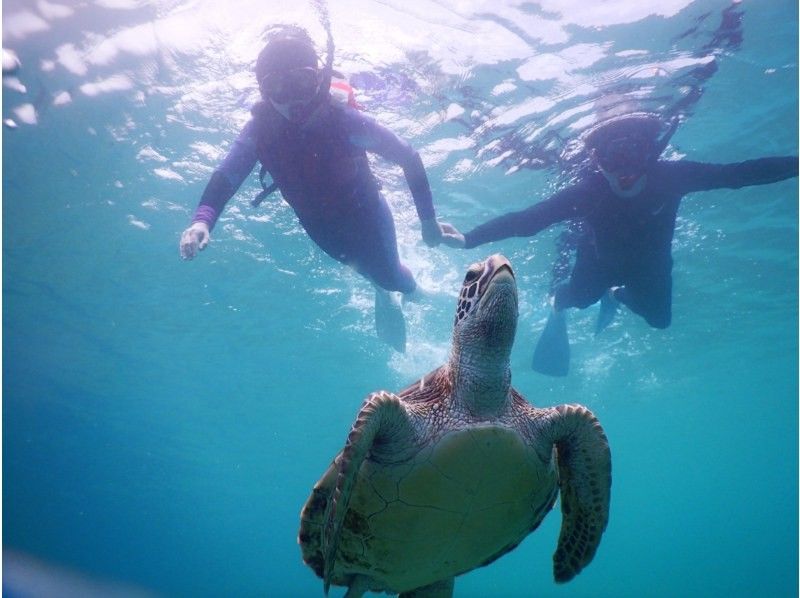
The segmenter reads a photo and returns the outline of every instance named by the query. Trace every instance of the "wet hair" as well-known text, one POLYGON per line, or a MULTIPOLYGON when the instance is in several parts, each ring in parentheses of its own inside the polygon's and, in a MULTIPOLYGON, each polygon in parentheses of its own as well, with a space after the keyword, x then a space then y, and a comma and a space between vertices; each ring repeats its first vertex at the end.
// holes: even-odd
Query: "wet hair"
POLYGON ((313 41, 305 29, 292 25, 281 25, 270 29, 267 33, 267 43, 257 58, 255 69, 256 78, 260 85, 265 75, 271 72, 301 67, 318 67, 318 58, 313 41))
POLYGON ((665 122, 658 114, 642 112, 640 113, 632 113, 615 117, 602 121, 590 129, 584 136, 584 142, 586 149, 602 152, 615 142, 621 140, 636 140, 649 145, 655 150, 660 136, 664 130, 665 122))

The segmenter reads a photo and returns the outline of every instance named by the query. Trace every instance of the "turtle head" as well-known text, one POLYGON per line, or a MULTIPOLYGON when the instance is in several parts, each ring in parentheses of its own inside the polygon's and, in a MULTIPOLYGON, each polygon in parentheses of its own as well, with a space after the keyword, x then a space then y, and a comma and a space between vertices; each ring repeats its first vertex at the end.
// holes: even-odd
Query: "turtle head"
POLYGON ((454 323, 453 344, 453 357, 460 362, 478 370, 487 369, 487 375, 495 368, 507 369, 516 330, 518 315, 517 287, 514 274, 508 259, 499 254, 494 254, 483 261, 471 265, 466 274, 460 294, 454 323))

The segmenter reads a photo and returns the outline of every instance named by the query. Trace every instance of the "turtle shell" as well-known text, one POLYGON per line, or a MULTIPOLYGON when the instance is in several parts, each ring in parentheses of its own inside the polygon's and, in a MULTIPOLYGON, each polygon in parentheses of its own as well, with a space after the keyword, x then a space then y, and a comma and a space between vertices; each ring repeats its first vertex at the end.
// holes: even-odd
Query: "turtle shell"
MULTIPOLYGON (((349 586, 355 574, 369 578, 371 591, 403 592, 458 575, 491 562, 517 545, 536 528, 553 505, 558 489, 554 454, 546 463, 514 428, 485 424, 446 432, 403 463, 385 464, 367 458, 360 469, 347 512, 332 577, 332 584, 349 586)), ((338 455, 314 488, 302 511, 299 539, 304 561, 322 578, 323 572, 321 537, 327 503, 336 482, 339 459, 338 455)))

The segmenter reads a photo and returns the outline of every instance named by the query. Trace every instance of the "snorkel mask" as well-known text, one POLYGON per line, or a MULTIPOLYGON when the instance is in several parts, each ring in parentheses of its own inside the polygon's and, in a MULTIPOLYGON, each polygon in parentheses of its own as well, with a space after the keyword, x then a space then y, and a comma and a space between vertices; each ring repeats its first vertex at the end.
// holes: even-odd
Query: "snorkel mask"
POLYGON ((603 121, 586 134, 584 142, 593 160, 615 194, 620 197, 629 198, 637 196, 644 188, 647 182, 647 171, 665 149, 678 124, 677 119, 673 118, 665 132, 665 121, 658 115, 650 113, 633 113, 603 121))
POLYGON ((255 69, 260 91, 263 99, 271 103, 275 110, 290 122, 303 123, 327 97, 330 86, 330 72, 332 68, 333 44, 330 35, 328 41, 328 59, 323 70, 318 69, 319 60, 310 37, 302 28, 291 26, 282 26, 277 32, 273 33, 269 42, 259 55, 255 69))
POLYGON ((291 102, 309 102, 316 96, 320 82, 319 73, 315 67, 308 66, 285 70, 268 72, 259 83, 263 95, 276 104, 287 104, 291 102))

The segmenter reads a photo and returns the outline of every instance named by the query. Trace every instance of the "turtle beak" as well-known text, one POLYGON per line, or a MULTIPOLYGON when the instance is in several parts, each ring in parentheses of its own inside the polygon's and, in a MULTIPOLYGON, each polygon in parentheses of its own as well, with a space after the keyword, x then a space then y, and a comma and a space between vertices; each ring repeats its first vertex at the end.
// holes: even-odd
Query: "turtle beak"
POLYGON ((495 254, 486 259, 486 272, 487 284, 503 283, 516 285, 514 272, 508 259, 501 254, 495 254))
POLYGON ((517 287, 514 272, 508 259, 500 254, 495 254, 486 259, 485 278, 486 289, 481 300, 481 305, 488 305, 488 309, 497 309, 499 304, 505 304, 517 314, 517 287))
POLYGON ((504 264, 496 271, 492 279, 493 282, 514 283, 515 285, 515 276, 512 269, 510 265, 504 264))
POLYGON ((512 269, 508 265, 504 265, 495 271, 491 279, 488 281, 486 290, 481 302, 482 304, 491 303, 497 305, 498 303, 507 304, 516 312, 517 308, 517 287, 515 278, 512 269))

